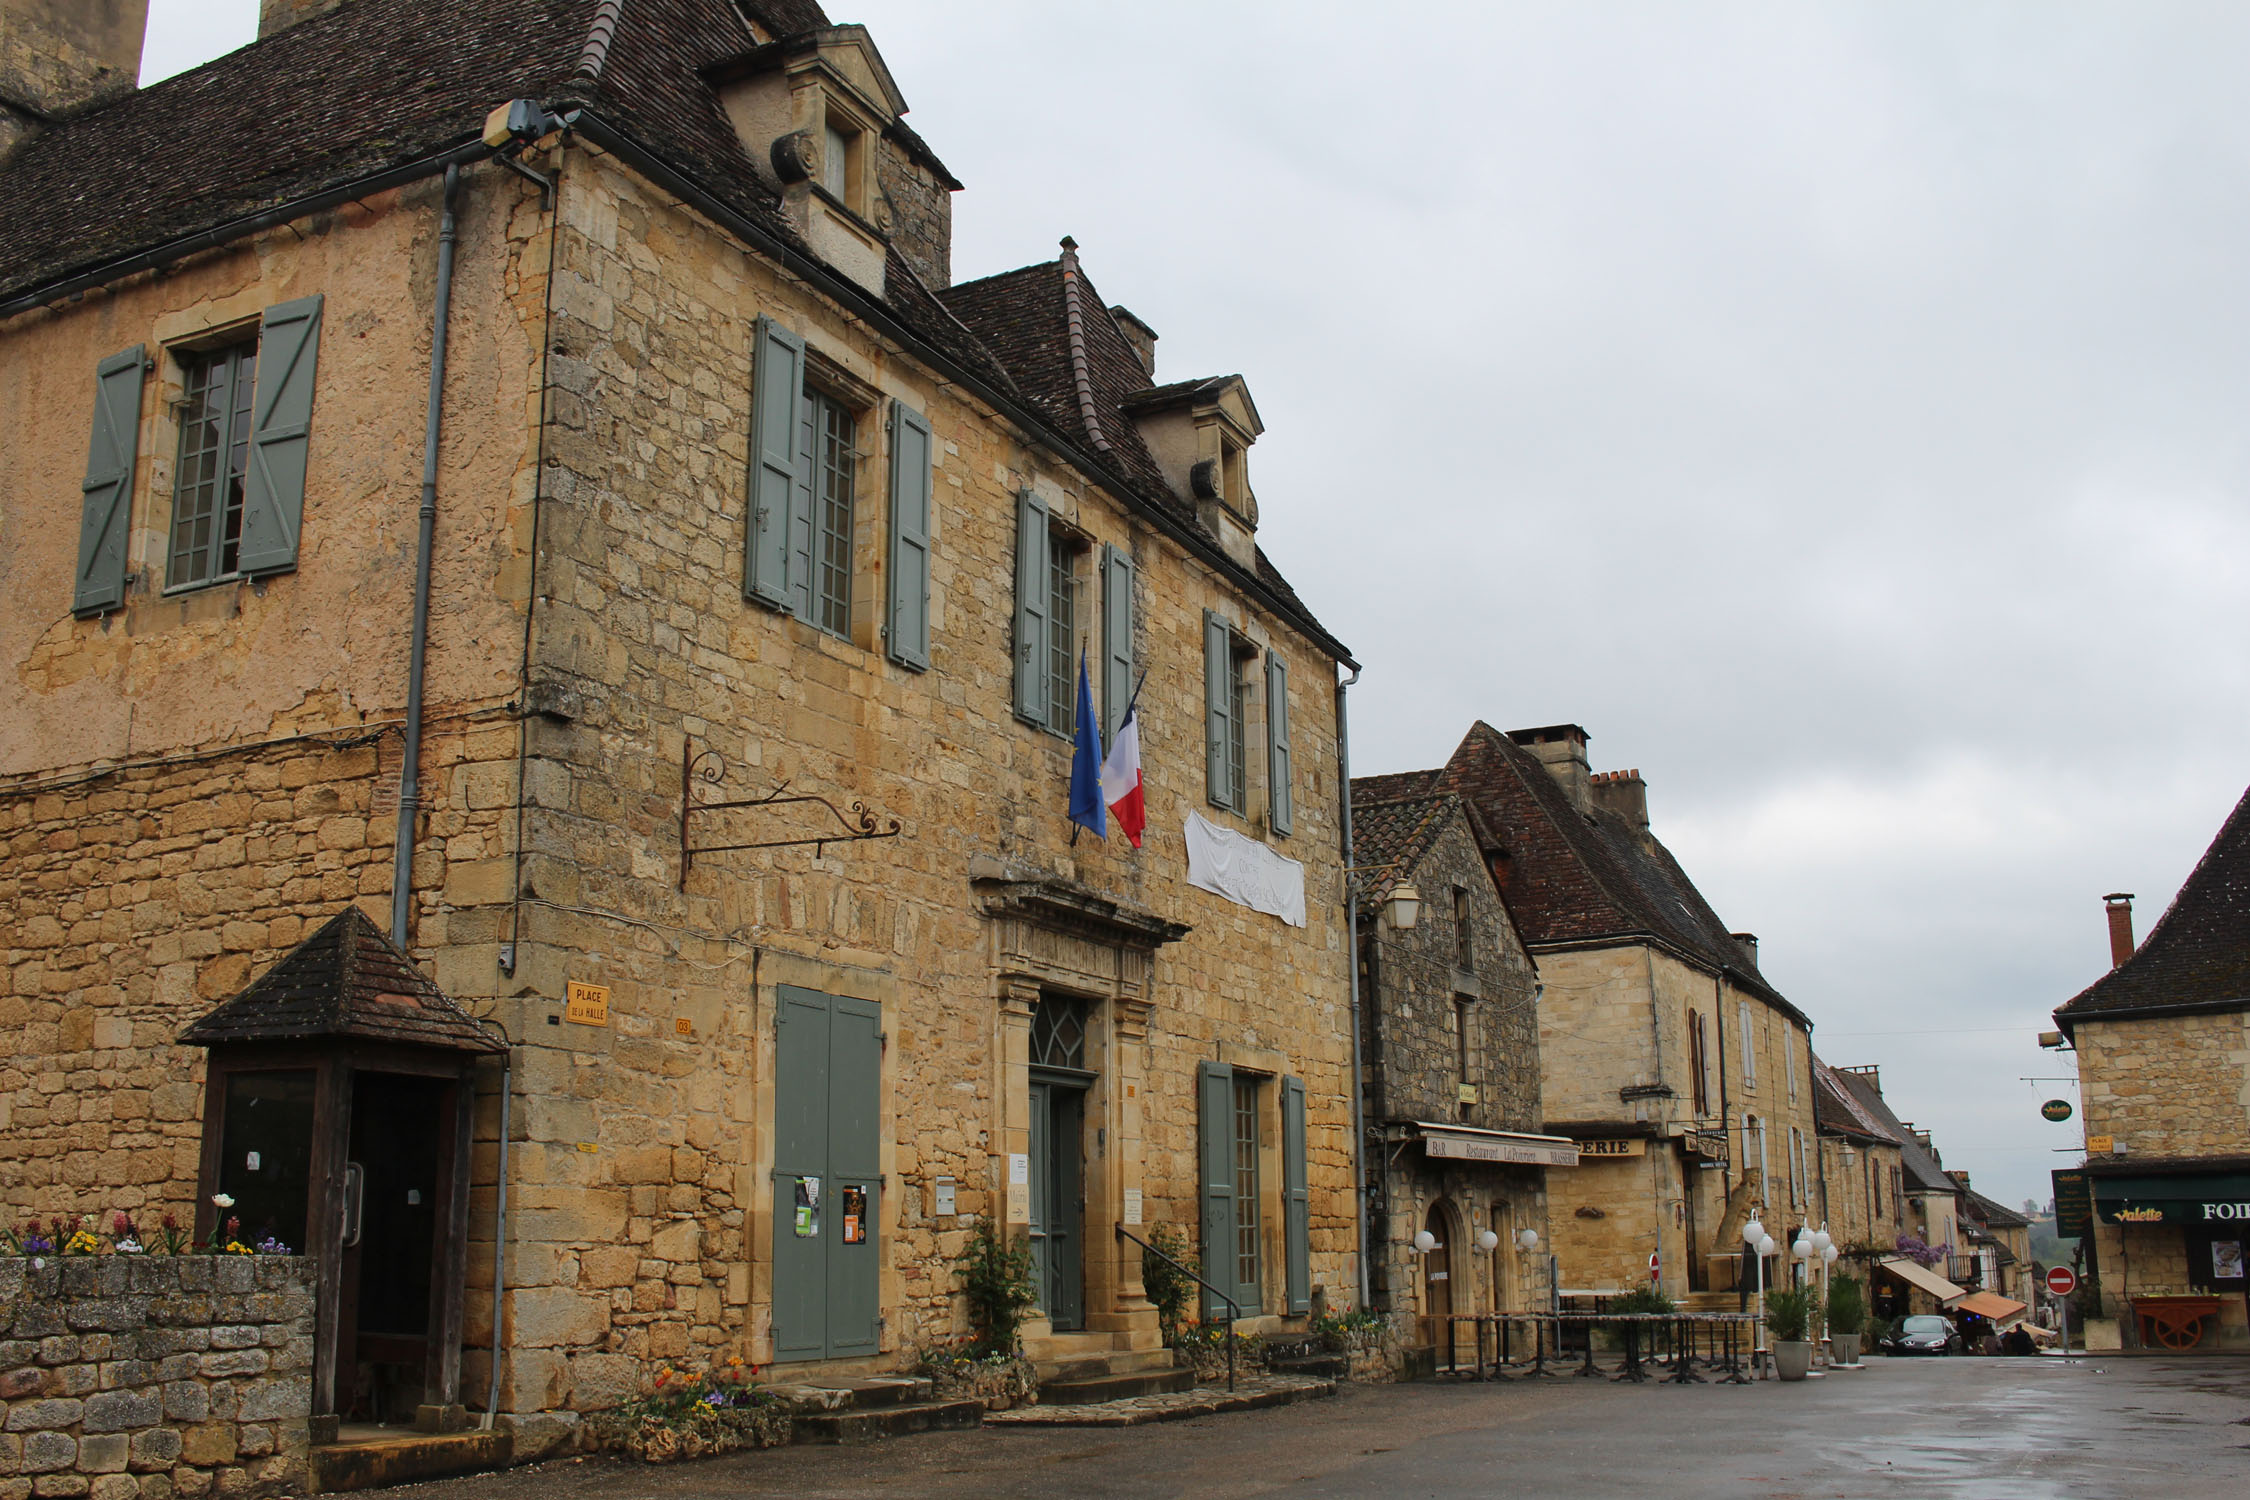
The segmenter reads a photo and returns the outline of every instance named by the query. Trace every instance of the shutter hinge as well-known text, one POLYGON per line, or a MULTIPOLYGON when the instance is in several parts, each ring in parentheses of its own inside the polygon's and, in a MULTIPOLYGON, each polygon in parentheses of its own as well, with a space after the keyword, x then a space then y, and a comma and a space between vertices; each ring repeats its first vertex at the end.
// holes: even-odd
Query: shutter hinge
POLYGON ((879 1047, 887 1051, 888 1041, 888 1037, 887 1032, 878 1032, 878 1037, 879 1047))

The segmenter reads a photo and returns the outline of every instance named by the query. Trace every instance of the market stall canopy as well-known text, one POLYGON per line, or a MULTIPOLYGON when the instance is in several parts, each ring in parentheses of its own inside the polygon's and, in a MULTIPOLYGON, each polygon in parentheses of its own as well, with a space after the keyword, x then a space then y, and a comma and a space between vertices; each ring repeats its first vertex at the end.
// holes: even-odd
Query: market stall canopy
POLYGON ((1881 1268, 1891 1272, 1911 1284, 1932 1294, 1945 1306, 1968 1294, 1966 1289, 1912 1260, 1904 1257, 1893 1257, 1880 1262, 1881 1268))
POLYGON ((2027 1304, 1987 1291, 1976 1291, 1965 1296, 1956 1306, 1956 1310, 1975 1314, 1987 1318, 1997 1326, 2020 1316, 2027 1310, 2027 1304))

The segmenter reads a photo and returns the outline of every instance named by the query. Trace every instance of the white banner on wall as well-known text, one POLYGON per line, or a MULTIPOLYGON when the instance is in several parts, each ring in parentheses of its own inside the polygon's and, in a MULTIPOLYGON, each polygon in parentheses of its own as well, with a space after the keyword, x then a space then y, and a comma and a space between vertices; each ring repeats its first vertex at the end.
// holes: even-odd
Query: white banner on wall
POLYGON ((1210 822, 1191 811, 1185 829, 1190 884, 1302 928, 1306 926, 1303 864, 1277 853, 1261 842, 1210 822))

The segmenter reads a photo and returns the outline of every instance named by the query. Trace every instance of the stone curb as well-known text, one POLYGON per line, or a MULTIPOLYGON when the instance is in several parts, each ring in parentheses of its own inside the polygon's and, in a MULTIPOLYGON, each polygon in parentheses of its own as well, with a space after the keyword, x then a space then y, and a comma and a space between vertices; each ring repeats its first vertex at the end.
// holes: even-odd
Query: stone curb
POLYGON ((1233 1392, 1202 1389, 1086 1405, 1034 1406, 986 1414, 985 1426, 1020 1426, 1126 1427, 1194 1418, 1220 1413, 1268 1408, 1336 1394, 1336 1382, 1325 1380, 1293 1379, 1261 1381, 1253 1388, 1233 1392))

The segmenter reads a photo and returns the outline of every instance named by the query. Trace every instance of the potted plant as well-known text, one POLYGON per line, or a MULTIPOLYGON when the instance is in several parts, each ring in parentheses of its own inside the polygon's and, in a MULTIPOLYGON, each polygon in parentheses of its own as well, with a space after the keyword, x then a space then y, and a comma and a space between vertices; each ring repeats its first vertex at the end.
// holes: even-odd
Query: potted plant
POLYGON ((1777 1373, 1785 1381, 1805 1379, 1810 1366, 1812 1346, 1809 1340, 1809 1329, 1814 1307, 1814 1293, 1810 1287, 1792 1287, 1769 1292, 1765 1299, 1765 1316, 1777 1373))
POLYGON ((1826 1302, 1832 1361, 1838 1366, 1858 1368, 1861 1338, 1866 1325, 1867 1308, 1860 1282, 1856 1278, 1846 1276, 1832 1278, 1826 1302))

